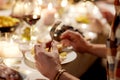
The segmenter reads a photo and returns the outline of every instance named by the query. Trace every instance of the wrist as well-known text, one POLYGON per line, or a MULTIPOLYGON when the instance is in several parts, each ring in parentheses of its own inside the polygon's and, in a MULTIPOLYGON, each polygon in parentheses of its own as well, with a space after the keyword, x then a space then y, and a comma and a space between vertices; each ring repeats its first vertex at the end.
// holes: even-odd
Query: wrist
POLYGON ((87 53, 91 53, 91 50, 93 46, 91 43, 88 43, 86 48, 88 49, 86 49, 87 53))
POLYGON ((59 70, 58 71, 58 72, 54 78, 54 80, 59 80, 61 76, 65 71, 66 73, 66 70, 65 69, 61 69, 59 70))
POLYGON ((60 70, 54 70, 56 71, 50 73, 49 75, 48 73, 49 77, 48 75, 49 80, 54 80, 56 76, 59 71, 60 70))
POLYGON ((48 74, 48 78, 51 80, 54 80, 56 76, 62 68, 60 65, 59 67, 57 67, 53 70, 51 70, 53 71, 48 74))

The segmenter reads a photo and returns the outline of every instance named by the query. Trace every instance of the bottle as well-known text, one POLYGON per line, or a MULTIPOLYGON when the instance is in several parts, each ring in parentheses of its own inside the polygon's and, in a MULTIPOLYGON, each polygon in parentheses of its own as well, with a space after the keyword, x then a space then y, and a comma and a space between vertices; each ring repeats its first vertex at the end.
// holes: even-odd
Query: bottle
POLYGON ((113 42, 111 39, 108 39, 107 42, 107 64, 108 62, 107 69, 107 75, 108 79, 106 80, 114 80, 114 74, 115 62, 115 58, 117 50, 116 42, 116 38, 113 42))
POLYGON ((115 22, 115 27, 116 25, 115 30, 115 36, 117 40, 117 53, 115 59, 115 65, 114 74, 115 78, 114 76, 115 80, 120 80, 120 0, 115 0, 114 2, 116 14, 114 15, 116 15, 115 22))
POLYGON ((114 0, 115 14, 111 29, 110 36, 108 40, 107 41, 107 53, 108 67, 108 80, 120 80, 120 0, 114 0))

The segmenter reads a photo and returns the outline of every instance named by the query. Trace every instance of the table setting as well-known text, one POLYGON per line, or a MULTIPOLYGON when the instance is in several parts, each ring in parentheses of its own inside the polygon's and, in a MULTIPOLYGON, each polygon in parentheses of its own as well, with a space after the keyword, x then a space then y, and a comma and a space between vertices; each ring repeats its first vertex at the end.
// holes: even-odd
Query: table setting
MULTIPOLYGON (((18 73, 22 76, 22 80, 38 80, 36 79, 43 80, 49 80, 41 74, 36 68, 35 65, 34 56, 31 52, 33 47, 37 42, 36 37, 37 39, 38 35, 39 32, 35 31, 38 29, 35 24, 36 24, 41 18, 45 26, 50 26, 54 22, 55 18, 54 18, 56 11, 53 7, 52 3, 48 3, 48 7, 47 7, 43 9, 43 13, 41 14, 41 7, 33 0, 32 2, 29 0, 25 0, 23 3, 22 0, 20 0, 13 6, 12 10, 5 10, 0 12, 2 12, 0 18, 1 21, 4 21, 0 23, 1 27, 0 25, 0 42, 1 46, 0 53, 0 64, 1 66, 4 65, 6 69, 10 69, 20 72, 18 73), (22 26, 25 27, 25 28, 18 28, 22 26), (43 17, 42 14, 47 14, 45 15, 43 17), (4 39, 2 41, 2 37, 6 39, 4 39), (48 19, 49 17, 50 21, 46 19, 48 19), (9 23, 8 24, 6 23, 5 22, 5 21, 9 23), (19 34, 20 30, 21 29, 21 34, 20 32, 19 34), (53 12, 51 11, 52 9, 53 11, 53 12), (6 13, 6 15, 3 14, 6 13), (21 6, 22 4, 23 6, 21 6), (23 9, 24 6, 24 10, 23 9), (10 22, 11 20, 11 24, 10 22), (49 12, 50 11, 52 12, 49 12), (26 32, 23 32, 24 31, 26 32)), ((68 53, 70 54, 65 53, 61 53, 60 58, 61 56, 61 60, 62 58, 61 64, 65 64, 70 62, 77 58, 77 54, 73 51, 72 51, 68 53), (64 60, 63 58, 64 55, 64 60)), ((50 29, 48 28, 43 31, 47 31, 50 29)), ((42 40, 38 40, 40 44, 41 41, 42 40)), ((49 38, 48 40, 50 40, 50 35, 49 38)), ((47 33, 46 35, 48 35, 47 33)), ((4 80, 4 77, 3 78, 4 80)))
MULTIPOLYGON (((51 1, 45 0, 19 0, 14 3, 13 7, 8 10, 4 10, 0 11, 0 61, 0 66, 3 65, 18 72, 22 76, 22 80, 49 80, 38 71, 35 66, 34 52, 34 48, 33 50, 35 44, 40 44, 43 42, 48 42, 53 40, 60 41, 59 37, 64 31, 69 29, 75 31, 79 32, 88 42, 91 42, 97 39, 102 32, 102 30, 105 34, 108 34, 109 28, 108 30, 108 25, 109 25, 106 21, 102 16, 97 7, 90 1, 82 2, 81 0, 79 4, 71 3, 72 0, 71 1, 65 0, 60 0, 56 1, 56 0, 51 1), (102 22, 99 24, 104 24, 107 26, 104 30, 100 28, 98 28, 102 26, 94 27, 97 25, 88 24, 92 18, 88 18, 88 13, 90 16, 90 12, 87 12, 87 9, 91 4, 94 9, 92 14, 91 17, 97 13, 101 16, 95 16, 102 22), (9 21, 13 21, 13 25, 9 22, 9 21), (9 23, 9 24, 3 22, 5 22, 5 21, 9 23), (56 23, 59 22, 60 20, 60 23, 56 23), (80 10, 77 9, 80 8, 80 10), (94 29, 92 28, 95 27, 94 29)), ((71 46, 69 47, 58 47, 62 50, 61 51, 59 55, 61 62, 62 66, 72 64, 73 69, 74 67, 74 61, 78 62, 77 58, 82 56, 74 51, 73 50, 71 46)), ((91 59, 91 63, 88 65, 91 65, 93 61, 97 58, 95 56, 87 55, 87 59, 87 60, 91 59)), ((84 71, 79 74, 73 74, 77 77, 82 74, 84 71)), ((71 71, 71 73, 76 73, 73 71, 71 71)), ((86 55, 82 55, 85 57, 86 55)))

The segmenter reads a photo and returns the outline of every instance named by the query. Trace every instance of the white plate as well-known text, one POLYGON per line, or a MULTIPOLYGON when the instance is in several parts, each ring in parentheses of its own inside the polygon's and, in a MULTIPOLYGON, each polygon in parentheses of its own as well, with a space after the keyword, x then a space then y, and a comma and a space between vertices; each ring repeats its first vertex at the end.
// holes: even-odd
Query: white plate
POLYGON ((70 51, 72 52, 67 53, 66 59, 61 62, 61 64, 65 64, 70 62, 76 59, 77 55, 74 51, 70 51))
MULTIPOLYGON (((61 62, 61 64, 65 64, 70 62, 76 59, 77 55, 74 51, 70 51, 72 52, 67 53, 67 55, 65 59, 61 62)), ((26 52, 25 55, 26 60, 27 59, 29 63, 26 64, 33 64, 35 61, 33 56, 30 52, 26 52)))

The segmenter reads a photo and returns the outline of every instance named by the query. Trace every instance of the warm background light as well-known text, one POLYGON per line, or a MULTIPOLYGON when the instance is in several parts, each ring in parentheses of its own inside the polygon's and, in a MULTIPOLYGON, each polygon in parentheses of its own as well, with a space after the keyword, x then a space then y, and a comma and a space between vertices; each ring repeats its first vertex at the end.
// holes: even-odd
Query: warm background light
POLYGON ((19 51, 19 46, 16 44, 12 42, 8 42, 2 41, 0 43, 0 57, 7 58, 11 58, 22 57, 22 54, 20 50, 19 51))

